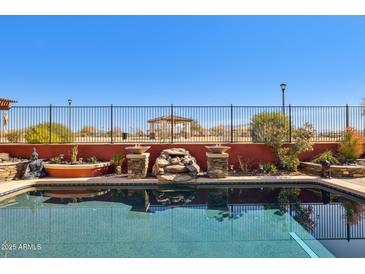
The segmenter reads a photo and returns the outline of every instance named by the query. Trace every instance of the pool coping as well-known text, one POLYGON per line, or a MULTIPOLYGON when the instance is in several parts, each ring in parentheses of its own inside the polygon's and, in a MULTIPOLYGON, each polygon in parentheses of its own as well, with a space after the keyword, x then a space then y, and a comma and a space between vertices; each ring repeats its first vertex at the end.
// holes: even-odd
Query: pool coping
POLYGON ((134 179, 129 179, 125 176, 94 177, 86 178, 45 178, 30 180, 20 180, 4 182, 0 183, 0 200, 9 195, 27 189, 41 187, 130 187, 139 187, 144 188, 160 186, 168 187, 169 186, 187 186, 203 188, 208 187, 246 186, 249 185, 256 187, 261 185, 292 184, 307 184, 316 186, 320 186, 346 193, 360 198, 365 200, 365 180, 363 185, 350 181, 355 179, 339 179, 335 178, 327 179, 316 176, 299 175, 301 176, 232 176, 225 178, 216 179, 204 177, 200 177, 188 183, 178 184, 160 184, 156 178, 134 179))

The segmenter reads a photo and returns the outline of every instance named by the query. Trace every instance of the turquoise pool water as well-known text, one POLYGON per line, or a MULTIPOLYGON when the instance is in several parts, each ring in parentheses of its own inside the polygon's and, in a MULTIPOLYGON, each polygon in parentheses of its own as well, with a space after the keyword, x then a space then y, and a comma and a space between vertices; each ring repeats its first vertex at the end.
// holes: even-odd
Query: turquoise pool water
MULTIPOLYGON (((0 225, 1 257, 92 257, 161 258, 178 257, 195 258, 257 258, 261 257, 272 258, 335 257, 335 248, 330 248, 323 241, 340 236, 342 240, 347 241, 345 233, 348 227, 343 213, 344 207, 338 203, 339 196, 332 194, 331 202, 326 204, 321 201, 324 197, 319 190, 298 189, 294 194, 289 192, 283 199, 282 190, 278 189, 170 190, 85 189, 77 191, 65 190, 41 190, 16 196, 1 204, 0 213, 0 225), (345 223, 345 230, 336 235, 334 223, 345 223), (334 211, 342 213, 334 216, 334 211)), ((357 225, 363 224, 363 218, 359 217, 357 225)))

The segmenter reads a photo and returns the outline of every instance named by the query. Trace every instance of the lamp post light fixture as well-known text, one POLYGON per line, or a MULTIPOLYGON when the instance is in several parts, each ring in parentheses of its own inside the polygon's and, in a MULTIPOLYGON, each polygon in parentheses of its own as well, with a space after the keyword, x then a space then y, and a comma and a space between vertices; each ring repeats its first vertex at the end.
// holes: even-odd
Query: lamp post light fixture
POLYGON ((71 109, 72 99, 69 98, 67 101, 68 103, 68 126, 70 130, 71 128, 71 109))
POLYGON ((282 92, 282 111, 284 115, 285 113, 285 92, 287 85, 285 82, 282 82, 280 85, 282 92))

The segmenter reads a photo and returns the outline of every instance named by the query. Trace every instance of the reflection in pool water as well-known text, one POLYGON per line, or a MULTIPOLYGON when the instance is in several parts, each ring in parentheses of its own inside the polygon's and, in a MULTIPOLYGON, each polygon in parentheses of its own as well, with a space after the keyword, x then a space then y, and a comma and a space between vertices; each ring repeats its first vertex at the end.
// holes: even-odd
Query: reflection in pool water
POLYGON ((328 192, 328 190, 301 188, 241 188, 218 189, 121 189, 45 189, 20 195, 2 203, 0 210, 0 241, 3 245, 1 257, 196 257, 355 257, 365 257, 363 248, 365 236, 364 203, 359 199, 328 192), (29 244, 40 245, 42 249, 30 250, 18 249, 8 250, 9 245, 29 244))

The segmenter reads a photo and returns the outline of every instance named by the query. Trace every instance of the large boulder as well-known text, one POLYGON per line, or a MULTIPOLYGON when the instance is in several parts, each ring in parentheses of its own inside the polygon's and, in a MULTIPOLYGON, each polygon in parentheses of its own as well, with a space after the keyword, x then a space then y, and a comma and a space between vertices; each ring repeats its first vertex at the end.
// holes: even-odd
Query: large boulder
POLYGON ((173 164, 175 165, 170 165, 165 167, 165 171, 169 173, 184 173, 189 171, 187 167, 185 165, 173 164))
POLYGON ((172 148, 163 150, 160 155, 156 160, 155 164, 152 171, 153 175, 159 179, 159 182, 168 183, 175 183, 188 182, 192 180, 197 177, 198 173, 200 172, 200 168, 196 161, 195 157, 191 156, 191 154, 186 150, 182 148, 172 148))
POLYGON ((195 178, 194 177, 188 174, 181 174, 165 173, 167 174, 159 175, 157 177, 159 181, 159 182, 172 183, 177 183, 188 182, 195 178))

